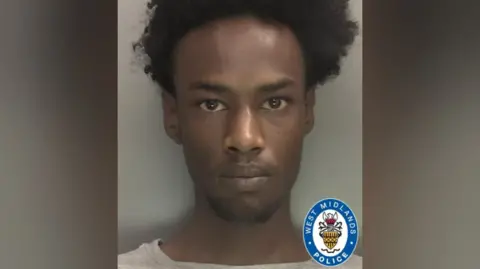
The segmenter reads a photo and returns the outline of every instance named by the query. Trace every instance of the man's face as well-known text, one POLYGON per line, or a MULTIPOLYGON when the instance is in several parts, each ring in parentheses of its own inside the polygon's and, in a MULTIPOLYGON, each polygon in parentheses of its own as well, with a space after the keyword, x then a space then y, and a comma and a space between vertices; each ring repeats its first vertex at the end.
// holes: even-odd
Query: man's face
POLYGON ((252 18, 235 18, 217 21, 192 31, 179 42, 175 55, 175 76, 176 98, 164 94, 165 128, 170 137, 182 145, 188 169, 197 190, 197 195, 202 195, 219 216, 229 221, 254 222, 266 221, 287 199, 299 171, 303 138, 312 129, 314 92, 305 90, 304 65, 300 47, 293 33, 285 27, 264 23, 252 18))

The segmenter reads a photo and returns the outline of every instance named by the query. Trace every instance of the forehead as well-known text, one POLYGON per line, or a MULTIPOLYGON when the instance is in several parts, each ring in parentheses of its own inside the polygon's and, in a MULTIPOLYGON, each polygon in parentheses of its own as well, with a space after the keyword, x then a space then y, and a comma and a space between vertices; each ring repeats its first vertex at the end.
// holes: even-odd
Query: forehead
POLYGON ((252 17, 240 17, 216 21, 192 31, 181 40, 176 50, 175 65, 176 82, 181 88, 183 83, 187 83, 199 79, 221 80, 235 85, 253 83, 260 83, 266 80, 272 80, 287 76, 295 80, 303 80, 303 63, 301 50, 296 38, 289 28, 276 24, 266 23, 252 17))

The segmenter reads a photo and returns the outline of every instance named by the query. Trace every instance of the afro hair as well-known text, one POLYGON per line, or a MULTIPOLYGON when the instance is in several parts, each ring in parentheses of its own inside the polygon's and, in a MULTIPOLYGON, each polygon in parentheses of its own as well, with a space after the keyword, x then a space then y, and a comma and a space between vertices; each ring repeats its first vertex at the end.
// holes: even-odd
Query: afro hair
POLYGON ((340 62, 342 57, 346 56, 349 48, 352 44, 358 31, 358 24, 349 18, 348 0, 151 0, 147 5, 148 21, 143 33, 140 38, 134 45, 134 50, 141 53, 146 59, 144 72, 164 90, 175 96, 175 87, 173 81, 173 53, 179 41, 190 31, 212 21, 237 16, 248 15, 266 21, 273 21, 288 27, 294 33, 300 44, 305 62, 305 73, 306 85, 308 89, 324 83, 330 78, 337 76, 340 72, 340 62))

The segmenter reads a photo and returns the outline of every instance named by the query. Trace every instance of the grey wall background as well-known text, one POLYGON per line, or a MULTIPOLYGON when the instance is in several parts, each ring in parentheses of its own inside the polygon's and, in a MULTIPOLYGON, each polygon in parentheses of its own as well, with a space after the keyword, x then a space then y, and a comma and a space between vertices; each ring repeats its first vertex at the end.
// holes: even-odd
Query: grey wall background
MULTIPOLYGON (((164 133, 162 123, 161 100, 156 86, 143 73, 139 67, 131 50, 131 43, 136 40, 143 29, 145 22, 145 0, 118 0, 118 205, 119 253, 124 252, 137 247, 140 243, 160 237, 166 238, 188 211, 193 201, 192 185, 184 166, 180 148, 169 141, 164 133)), ((362 222, 362 38, 361 33, 344 62, 342 74, 335 80, 317 90, 316 127, 307 139, 304 152, 303 170, 293 191, 292 207, 294 222, 300 226, 308 209, 318 200, 325 197, 335 197, 346 201, 354 210, 360 223, 362 222)), ((351 4, 352 15, 360 22, 362 21, 362 0, 353 0, 351 4)))

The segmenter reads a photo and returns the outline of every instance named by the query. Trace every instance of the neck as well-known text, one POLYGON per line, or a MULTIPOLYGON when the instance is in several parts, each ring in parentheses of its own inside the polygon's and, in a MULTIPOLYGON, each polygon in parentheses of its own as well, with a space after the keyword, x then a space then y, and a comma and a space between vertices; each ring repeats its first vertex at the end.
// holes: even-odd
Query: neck
POLYGON ((306 261, 310 258, 304 248, 302 240, 292 222, 289 208, 289 202, 285 201, 273 216, 267 222, 259 224, 245 224, 226 221, 217 217, 205 203, 197 203, 193 215, 183 229, 162 246, 163 251, 171 258, 177 261, 218 264, 235 265, 270 264, 306 261))

